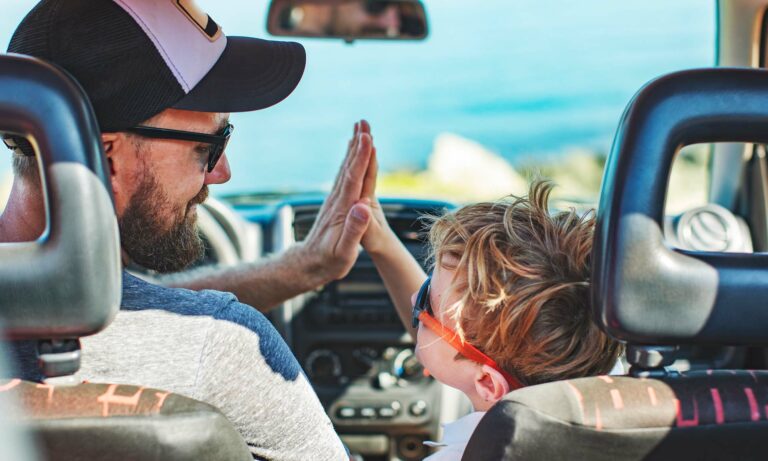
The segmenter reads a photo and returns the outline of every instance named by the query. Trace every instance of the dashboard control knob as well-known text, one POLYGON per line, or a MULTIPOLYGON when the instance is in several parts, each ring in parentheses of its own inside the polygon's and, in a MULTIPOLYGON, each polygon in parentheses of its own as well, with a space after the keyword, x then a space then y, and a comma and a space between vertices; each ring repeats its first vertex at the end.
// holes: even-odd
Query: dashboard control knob
POLYGON ((413 416, 418 417, 422 416, 426 414, 428 408, 428 404, 423 400, 418 400, 414 402, 409 406, 409 413, 413 416))
POLYGON ((402 349, 395 357, 392 363, 392 374, 398 378, 411 379, 418 378, 424 376, 424 370, 412 349, 402 349))
POLYGON ((327 381, 333 378, 340 378, 342 371, 341 362, 337 354, 327 349, 318 349, 311 352, 307 357, 305 361, 305 368, 310 377, 318 381, 327 381))
POLYGON ((383 389, 387 389, 392 387, 398 383, 398 378, 390 373, 388 372, 381 372, 376 375, 375 383, 374 384, 376 388, 383 389))

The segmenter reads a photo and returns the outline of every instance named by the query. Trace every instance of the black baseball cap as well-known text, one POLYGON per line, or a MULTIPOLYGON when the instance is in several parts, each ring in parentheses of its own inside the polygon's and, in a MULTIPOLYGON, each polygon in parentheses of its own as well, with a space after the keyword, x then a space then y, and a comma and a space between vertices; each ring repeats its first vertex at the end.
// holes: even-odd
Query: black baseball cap
POLYGON ((227 37, 220 26, 190 0, 41 0, 24 19, 13 34, 8 51, 37 57, 62 67, 82 85, 90 99, 102 131, 120 131, 131 127, 168 108, 174 108, 208 112, 242 112, 266 108, 281 101, 294 90, 303 73, 307 56, 301 44, 244 37, 227 37))

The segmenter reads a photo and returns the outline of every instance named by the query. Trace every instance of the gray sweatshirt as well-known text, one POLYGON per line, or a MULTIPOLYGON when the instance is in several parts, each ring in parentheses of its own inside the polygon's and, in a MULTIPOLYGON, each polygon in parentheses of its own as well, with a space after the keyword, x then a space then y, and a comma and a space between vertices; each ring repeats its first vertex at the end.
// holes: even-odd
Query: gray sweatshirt
MULTIPOLYGON (((348 457, 317 397, 291 351, 267 319, 255 309, 239 303, 233 294, 207 290, 199 292, 155 286, 124 272, 122 307, 115 320, 102 332, 82 339, 83 356, 80 376, 87 381, 140 385, 174 392, 217 406, 244 437, 255 457, 272 460, 342 460, 348 457)), ((33 345, 19 343, 16 350, 23 378, 37 379, 33 345)))

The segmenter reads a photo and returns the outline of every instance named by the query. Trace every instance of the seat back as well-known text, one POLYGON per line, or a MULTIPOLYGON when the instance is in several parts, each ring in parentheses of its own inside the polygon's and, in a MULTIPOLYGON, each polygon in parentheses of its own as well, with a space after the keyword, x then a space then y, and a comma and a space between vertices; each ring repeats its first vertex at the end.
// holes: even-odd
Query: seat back
POLYGON ((665 460, 674 458, 705 460, 763 460, 768 431, 768 372, 716 371, 684 374, 678 377, 657 379, 607 376, 554 382, 522 389, 509 394, 489 411, 477 427, 464 455, 464 460, 541 460, 564 459, 589 460, 665 460))
MULTIPOLYGON (((2 392, 3 386, 0 384, 0 447, 2 447, 2 453, 3 459, 11 459, 19 461, 30 461, 37 460, 36 453, 29 432, 24 430, 14 421, 16 413, 18 410, 18 402, 14 400, 12 396, 2 392)), ((0 342, 0 376, 7 375, 6 351, 0 342)))
POLYGON ((159 390, 127 385, 86 383, 75 386, 54 386, 17 380, 10 380, 0 384, 0 391, 20 403, 26 414, 21 424, 37 436, 40 450, 46 459, 66 461, 105 460, 177 461, 200 460, 252 460, 251 455, 241 436, 235 431, 227 419, 215 408, 207 404, 179 395, 159 390))
POLYGON ((620 460, 663 459, 763 459, 768 451, 768 376, 767 372, 723 371, 683 374, 667 373, 663 368, 666 345, 693 344, 728 345, 768 345, 768 314, 763 301, 768 298, 768 254, 708 253, 672 249, 664 243, 662 230, 665 197, 672 161, 679 148, 694 143, 727 142, 768 142, 768 71, 744 69, 704 69, 672 73, 651 82, 637 93, 622 116, 604 174, 593 253, 592 294, 595 319, 609 334, 627 342, 632 377, 594 377, 546 384, 514 391, 490 410, 476 428, 462 459, 603 459, 620 460))
MULTIPOLYGON (((116 222, 97 124, 88 100, 79 85, 62 70, 32 58, 16 55, 0 55, 0 131, 25 138, 34 146, 40 163, 47 205, 48 229, 37 242, 0 244, 0 318, 6 338, 25 340, 49 340, 39 355, 47 377, 74 373, 79 366, 79 337, 98 332, 109 324, 119 308, 121 289, 120 249, 116 222)), ((0 398, 19 402, 23 412, 13 423, 31 430, 46 459, 63 461, 128 459, 137 461, 184 460, 251 460, 250 453, 243 439, 221 413, 209 405, 164 391, 112 384, 74 384, 33 383, 12 379, 0 381, 0 398)), ((6 455, 1 447, 0 458, 6 455)))

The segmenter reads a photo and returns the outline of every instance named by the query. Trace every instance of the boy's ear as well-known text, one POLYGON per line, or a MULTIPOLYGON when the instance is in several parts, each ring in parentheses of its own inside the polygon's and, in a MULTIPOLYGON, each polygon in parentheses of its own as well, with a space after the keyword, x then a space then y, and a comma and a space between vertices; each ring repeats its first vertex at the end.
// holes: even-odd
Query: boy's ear
POLYGON ((475 376, 475 387, 478 395, 485 401, 494 403, 502 399, 510 390, 508 382, 500 372, 487 365, 482 365, 478 370, 475 376))

